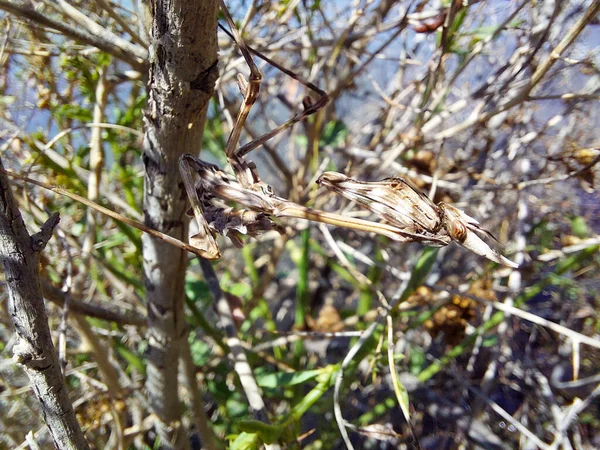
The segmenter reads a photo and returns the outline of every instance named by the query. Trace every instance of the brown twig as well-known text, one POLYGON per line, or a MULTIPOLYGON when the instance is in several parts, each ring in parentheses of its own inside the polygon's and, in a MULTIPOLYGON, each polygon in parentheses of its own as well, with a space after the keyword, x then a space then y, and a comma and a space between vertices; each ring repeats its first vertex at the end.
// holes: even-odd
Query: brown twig
POLYGON ((70 37, 85 44, 93 46, 130 64, 131 66, 140 71, 145 71, 146 65, 147 54, 137 52, 133 53, 116 45, 113 41, 108 40, 104 34, 93 35, 70 25, 50 18, 46 15, 37 12, 27 7, 23 7, 11 2, 4 0, 0 0, 0 9, 4 10, 18 17, 22 17, 40 25, 45 26, 60 32, 65 36, 70 37))
MULTIPOLYGON (((203 258, 199 258, 200 265, 209 288, 213 297, 213 301, 219 316, 221 327, 225 330, 227 337, 227 344, 231 351, 231 355, 234 362, 234 369, 238 375, 243 390, 250 406, 256 419, 268 424, 269 422, 267 411, 259 388, 247 359, 246 355, 237 335, 237 330, 230 307, 220 287, 218 278, 210 261, 203 258)), ((264 445, 268 449, 275 450, 281 448, 277 444, 264 445)))
MULTIPOLYGON (((132 325, 140 327, 145 326, 147 320, 145 316, 134 312, 120 312, 82 301, 76 297, 71 296, 69 300, 69 308, 74 312, 79 314, 104 320, 121 325, 132 325)), ((41 279, 42 287, 45 298, 58 306, 63 306, 66 300, 62 290, 52 285, 48 280, 41 279)))

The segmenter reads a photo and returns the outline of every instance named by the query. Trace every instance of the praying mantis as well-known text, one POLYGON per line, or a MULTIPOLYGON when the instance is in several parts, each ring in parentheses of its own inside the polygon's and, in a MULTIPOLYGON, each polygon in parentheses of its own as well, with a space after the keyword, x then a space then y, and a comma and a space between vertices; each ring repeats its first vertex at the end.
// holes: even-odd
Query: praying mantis
POLYGON ((435 204, 406 178, 391 178, 376 182, 357 181, 337 172, 325 172, 318 178, 317 183, 371 211, 383 219, 384 223, 350 217, 306 207, 276 195, 271 187, 261 180, 255 165, 245 159, 246 155, 273 137, 324 107, 328 101, 327 94, 319 88, 247 46, 239 34, 223 1, 221 7, 232 33, 224 29, 236 42, 250 70, 249 80, 238 75, 238 85, 244 98, 226 145, 225 154, 236 178, 231 177, 216 166, 205 162, 190 154, 183 155, 179 162, 180 171, 193 214, 198 225, 198 233, 190 238, 190 245, 205 259, 218 259, 222 254, 214 236, 218 233, 228 236, 237 247, 243 245, 242 235, 256 236, 267 230, 281 230, 277 218, 298 218, 385 236, 397 242, 420 242, 432 246, 445 246, 454 241, 466 249, 500 264, 514 268, 519 267, 488 245, 480 236, 494 237, 481 227, 476 220, 457 208, 444 203, 435 204), (320 97, 315 101, 306 96, 303 102, 304 110, 257 139, 237 148, 244 124, 259 94, 262 75, 253 60, 252 53, 276 67, 316 93, 320 97), (234 209, 223 202, 239 204, 244 209, 234 209))

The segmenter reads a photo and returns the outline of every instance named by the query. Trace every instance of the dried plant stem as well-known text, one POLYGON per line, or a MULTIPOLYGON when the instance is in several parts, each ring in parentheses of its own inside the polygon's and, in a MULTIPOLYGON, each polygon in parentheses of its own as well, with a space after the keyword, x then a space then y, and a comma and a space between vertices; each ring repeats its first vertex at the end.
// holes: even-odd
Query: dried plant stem
POLYGON ((424 143, 435 141, 439 141, 453 136, 478 123, 482 123, 499 114, 521 103, 526 100, 532 91, 539 83, 560 57, 575 40, 592 20, 597 16, 600 11, 600 0, 594 0, 583 15, 569 31, 565 34, 563 38, 550 53, 538 66, 528 83, 513 97, 504 103, 484 113, 472 115, 469 119, 448 129, 442 131, 435 134, 424 135, 424 143))
POLYGON ((30 236, 26 229, 15 200, 12 194, 8 178, 0 160, 0 249, 9 296, 9 311, 16 330, 17 342, 14 347, 14 360, 21 364, 30 379, 35 394, 40 402, 44 417, 56 447, 60 449, 89 449, 88 445, 77 421, 53 343, 40 285, 38 269, 39 255, 51 237, 53 230, 58 223, 58 214, 53 214, 43 226, 39 233, 30 236))
POLYGON ((363 288, 374 289, 373 284, 369 278, 361 272, 353 265, 348 260, 338 245, 327 227, 323 223, 319 224, 319 229, 323 235, 326 241, 333 251, 338 260, 362 286, 363 288))
POLYGON ((75 327, 78 331, 79 336, 83 339, 94 355, 94 360, 97 364, 104 382, 108 389, 109 394, 113 399, 117 399, 121 398, 124 391, 124 387, 121 382, 121 377, 118 368, 110 360, 108 351, 95 333, 85 317, 78 314, 74 314, 75 327))
MULTIPOLYGON (((210 261, 204 258, 199 258, 200 264, 202 270, 206 281, 211 292, 221 325, 227 336, 227 344, 231 351, 231 355, 234 362, 234 369, 238 375, 243 390, 250 406, 254 413, 256 419, 268 424, 269 422, 267 411, 259 389, 243 348, 237 335, 237 331, 231 309, 220 287, 218 278, 210 261)), ((277 444, 264 445, 269 450, 277 450, 281 447, 277 444)))
POLYGON ((181 357, 182 371, 186 386, 189 391, 191 408, 194 418, 194 423, 197 428, 199 433, 202 438, 203 447, 207 450, 217 450, 217 446, 215 442, 215 436, 210 426, 210 422, 203 407, 204 403, 196 378, 196 367, 193 361, 189 343, 187 340, 182 346, 180 358, 181 357))
MULTIPOLYGON (((92 202, 96 203, 99 197, 102 172, 104 168, 104 159, 101 130, 99 127, 94 127, 91 132, 90 143, 90 171, 87 182, 88 193, 87 198, 92 202)), ((104 70, 100 67, 98 80, 95 93, 95 102, 93 114, 93 123, 101 123, 104 119, 104 110, 107 98, 108 88, 104 70)), ((96 239, 96 227, 97 223, 95 210, 88 208, 87 215, 87 228, 82 247, 82 266, 87 266, 88 264, 91 252, 96 239)), ((87 276, 83 272, 78 281, 75 285, 77 290, 82 288, 81 281, 87 276)))
POLYGON ((558 429, 555 435, 555 439, 548 448, 553 450, 558 448, 565 438, 568 429, 581 412, 591 405, 594 400, 600 396, 600 384, 598 384, 590 394, 584 399, 575 398, 572 405, 566 410, 561 420, 558 424, 558 429))
MULTIPOLYGON (((376 320, 372 323, 348 352, 343 360, 336 376, 334 388, 334 413, 339 430, 346 446, 348 450, 355 450, 350 440, 347 428, 348 425, 343 416, 341 404, 341 390, 343 379, 343 371, 347 368, 363 346, 371 337, 377 328, 386 320, 387 314, 384 313, 377 316, 376 320)), ((398 303, 402 298, 404 291, 407 289, 409 280, 407 278, 401 285, 390 302, 385 301, 385 299, 380 293, 380 298, 387 311, 391 311, 398 303)))
POLYGON ((347 428, 347 423, 343 417, 341 402, 341 390, 343 379, 343 372, 349 365, 362 347, 373 334, 375 330, 381 323, 385 316, 379 316, 377 320, 370 325, 361 336, 353 347, 349 351, 342 362, 337 374, 334 387, 334 413, 338 427, 343 440, 348 450, 355 450, 350 440, 347 428))
MULTIPOLYGON (((480 54, 487 44, 494 41, 500 34, 514 19, 517 15, 525 6, 529 0, 523 0, 506 18, 496 29, 495 31, 483 40, 476 43, 471 51, 459 68, 455 71, 448 83, 446 88, 442 89, 433 99, 432 103, 428 108, 429 111, 436 111, 445 99, 458 78, 475 58, 476 56, 480 54)), ((424 133, 428 132, 442 120, 441 116, 432 114, 427 122, 422 129, 424 133)))
MULTIPOLYGON (((82 301, 76 298, 71 294, 69 300, 69 309, 75 313, 108 321, 121 325, 145 326, 147 320, 145 316, 134 312, 121 312, 105 308, 101 306, 82 301)), ((42 279, 41 284, 45 299, 59 306, 65 305, 65 293, 51 284, 49 281, 42 279)))
MULTIPOLYGON (((95 34, 91 34, 78 28, 61 21, 54 20, 45 15, 25 6, 21 6, 9 1, 4 0, 0 0, 0 9, 7 11, 17 17, 21 17, 50 28, 60 32, 65 36, 75 39, 84 44, 93 46, 128 63, 137 70, 144 71, 146 67, 147 51, 145 55, 138 50, 134 53, 120 47, 106 37, 105 33, 95 34), (137 54, 143 56, 141 59, 137 54)), ((146 51, 142 48, 141 51, 146 51)))
POLYGON ((101 26, 68 2, 64 0, 54 0, 53 3, 56 8, 88 32, 91 36, 101 36, 113 46, 123 51, 136 57, 138 60, 143 61, 147 59, 148 53, 146 49, 139 45, 133 44, 107 29, 101 26))
POLYGON ((481 399, 497 414, 516 428, 521 434, 529 439, 538 447, 543 450, 551 448, 539 438, 531 431, 523 425, 499 405, 491 399, 480 390, 469 386, 468 390, 474 393, 477 397, 481 399))
POLYGON ((108 0, 94 0, 98 5, 101 8, 109 14, 111 18, 115 20, 124 31, 131 36, 136 43, 143 48, 147 48, 148 44, 145 40, 130 27, 128 22, 118 13, 117 13, 108 0))
POLYGON ((520 318, 549 329, 575 342, 588 345, 591 347, 600 349, 600 339, 590 337, 574 331, 569 328, 519 308, 503 303, 495 301, 491 301, 477 296, 470 295, 455 289, 446 289, 428 285, 428 287, 434 290, 445 291, 452 295, 457 295, 474 300, 481 303, 492 306, 496 309, 503 312, 520 318))

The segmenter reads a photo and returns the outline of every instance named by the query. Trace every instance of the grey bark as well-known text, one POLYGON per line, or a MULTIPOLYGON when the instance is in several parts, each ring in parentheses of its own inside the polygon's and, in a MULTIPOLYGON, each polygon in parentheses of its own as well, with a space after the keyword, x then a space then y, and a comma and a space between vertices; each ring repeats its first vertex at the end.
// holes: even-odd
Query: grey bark
POLYGON ((30 236, 26 228, 15 200, 10 189, 9 181, 0 159, 0 257, 3 265, 9 297, 9 310, 17 336, 13 359, 22 366, 29 378, 34 392, 40 402, 42 412, 56 448, 61 449, 89 449, 88 445, 78 423, 71 403, 55 349, 53 345, 42 293, 38 269, 39 255, 52 235, 52 231, 59 221, 58 214, 53 214, 43 226, 40 232, 30 236))
MULTIPOLYGON (((148 89, 148 104, 145 114, 145 131, 143 159, 146 171, 145 177, 144 210, 146 225, 187 242, 188 221, 185 215, 186 201, 181 185, 178 167, 179 156, 185 153, 199 154, 207 110, 217 76, 217 20, 218 4, 216 0, 156 0, 153 4, 150 54, 151 64, 148 89)), ((151 406, 159 419, 157 426, 163 448, 186 448, 187 436, 180 424, 181 410, 177 385, 178 364, 181 345, 187 345, 184 318, 184 285, 188 254, 148 235, 143 235, 144 266, 148 307, 148 354, 147 387, 151 406)))

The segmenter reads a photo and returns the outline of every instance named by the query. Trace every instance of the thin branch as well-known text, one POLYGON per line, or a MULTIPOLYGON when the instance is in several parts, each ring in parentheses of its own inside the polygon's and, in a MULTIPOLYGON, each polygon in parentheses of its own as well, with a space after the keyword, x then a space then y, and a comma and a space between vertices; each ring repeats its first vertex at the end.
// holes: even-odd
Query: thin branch
POLYGON ((95 0, 98 5, 107 12, 110 17, 114 19, 125 32, 129 34, 136 43, 143 48, 147 48, 148 43, 130 27, 126 20, 122 16, 116 12, 109 1, 105 0, 95 0))
POLYGON ((181 356, 182 371, 185 383, 190 394, 191 411, 193 412, 194 422, 202 440, 203 447, 207 450, 217 450, 216 437, 210 425, 210 421, 204 409, 205 402, 202 397, 196 377, 196 368, 191 353, 189 341, 182 343, 181 356))
POLYGON ((499 302, 489 300, 462 292, 456 289, 441 288, 436 286, 428 285, 430 289, 447 292, 452 295, 457 295, 477 301, 487 305, 491 305, 498 310, 515 316, 533 323, 547 328, 557 333, 565 336, 573 341, 588 345, 595 348, 600 348, 600 339, 587 336, 556 323, 516 307, 499 302))
POLYGON ((142 46, 134 44, 122 38, 111 31, 101 26, 79 10, 64 0, 52 0, 52 4, 56 4, 61 11, 70 18, 87 31, 90 35, 100 37, 100 36, 111 45, 127 53, 135 56, 138 60, 143 61, 147 60, 148 56, 147 50, 142 46))
POLYGON ((571 29, 566 33, 561 41, 555 46, 547 57, 538 65, 536 70, 529 81, 511 98, 502 104, 489 111, 478 114, 473 114, 465 121, 452 127, 434 134, 425 135, 423 142, 425 143, 442 140, 453 136, 465 130, 478 123, 483 123, 495 116, 519 104, 528 99, 530 94, 556 62, 561 56, 577 38, 589 23, 597 16, 600 11, 600 0, 594 0, 583 15, 571 29))
MULTIPOLYGON (((90 141, 90 149, 89 158, 90 172, 87 181, 87 197, 90 202, 96 203, 99 197, 102 174, 104 167, 104 159, 102 135, 100 127, 93 127, 91 132, 90 141)), ((102 123, 104 118, 104 111, 108 94, 110 88, 107 84, 105 73, 103 69, 99 67, 98 72, 98 79, 95 92, 95 101, 93 113, 93 123, 102 123)), ((97 225, 96 214, 90 207, 87 211, 87 227, 82 247, 81 259, 83 267, 88 264, 92 248, 96 240, 96 229, 97 225)), ((86 277, 83 272, 78 281, 82 281, 86 277)), ((78 291, 82 287, 81 283, 76 283, 78 291)))
MULTIPOLYGON (((334 413, 339 430, 346 446, 348 450, 353 450, 354 448, 350 441, 346 427, 348 426, 343 416, 340 399, 343 377, 343 371, 347 368, 363 346, 371 337, 378 326, 380 326, 387 317, 387 313, 383 313, 378 315, 376 320, 372 323, 348 352, 342 362, 337 374, 334 387, 334 413)), ((401 285, 390 302, 386 305, 386 309, 389 313, 397 305, 402 298, 404 292, 408 286, 409 281, 407 278, 401 285)), ((383 304, 387 303, 384 297, 380 296, 383 304)))
POLYGON ((508 412, 478 389, 469 386, 468 389, 481 399, 495 412, 501 417, 516 428, 520 433, 535 443, 535 445, 544 450, 548 450, 549 446, 540 439, 531 431, 511 416, 508 412))
POLYGON ((595 387, 595 388, 590 395, 589 395, 583 400, 576 398, 566 412, 563 419, 559 424, 558 432, 556 438, 550 446, 549 449, 556 449, 560 444, 568 429, 581 412, 588 408, 596 398, 600 396, 600 384, 595 387))
POLYGON ((379 316, 377 320, 370 325, 361 336, 353 347, 349 351, 342 362, 337 374, 334 387, 334 413, 338 427, 343 440, 348 450, 355 450, 350 440, 347 428, 347 424, 343 416, 341 405, 341 389, 343 381, 343 371, 347 368, 363 346, 371 337, 376 329, 382 322, 385 316, 379 316))
POLYGON ((576 177, 584 173, 594 167, 600 160, 600 149, 596 149, 599 153, 592 161, 581 168, 562 175, 558 175, 553 177, 541 178, 519 182, 516 186, 518 190, 522 190, 532 186, 539 185, 545 185, 556 182, 563 181, 576 177))
MULTIPOLYGON (((72 295, 69 301, 69 306, 70 310, 78 314, 96 318, 122 325, 131 325, 139 327, 145 326, 147 320, 145 316, 135 312, 123 312, 115 311, 113 307, 107 309, 101 306, 85 302, 72 295)), ((52 285, 49 281, 42 279, 41 281, 44 298, 59 306, 63 306, 66 300, 64 292, 60 289, 52 285)))
POLYGON ((65 36, 72 38, 85 44, 93 46, 128 63, 137 70, 142 72, 146 71, 146 63, 147 55, 140 59, 135 53, 131 53, 116 46, 102 35, 93 35, 79 29, 63 22, 52 19, 45 15, 26 7, 22 7, 6 0, 0 0, 0 9, 7 11, 15 16, 24 18, 40 25, 48 27, 61 33, 65 36))

